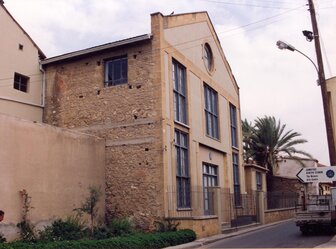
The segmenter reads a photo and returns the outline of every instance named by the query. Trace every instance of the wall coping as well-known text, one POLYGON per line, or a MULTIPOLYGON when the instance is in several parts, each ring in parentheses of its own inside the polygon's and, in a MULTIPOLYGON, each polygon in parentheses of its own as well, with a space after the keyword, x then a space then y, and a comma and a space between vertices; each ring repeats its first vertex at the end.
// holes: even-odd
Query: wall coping
POLYGON ((289 208, 285 208, 273 209, 265 210, 265 213, 269 213, 283 211, 295 210, 295 207, 291 207, 289 208))
POLYGON ((176 220, 203 220, 218 219, 218 216, 216 215, 209 215, 205 216, 200 216, 184 217, 169 217, 169 219, 176 220))

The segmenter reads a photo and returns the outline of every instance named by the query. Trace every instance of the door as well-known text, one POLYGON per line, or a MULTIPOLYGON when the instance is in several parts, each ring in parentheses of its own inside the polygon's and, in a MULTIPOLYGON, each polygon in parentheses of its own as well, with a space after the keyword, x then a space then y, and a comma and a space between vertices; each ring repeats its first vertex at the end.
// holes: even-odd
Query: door
POLYGON ((204 205, 204 215, 214 215, 214 192, 211 187, 217 187, 218 185, 218 167, 214 165, 204 163, 203 166, 203 185, 204 205))

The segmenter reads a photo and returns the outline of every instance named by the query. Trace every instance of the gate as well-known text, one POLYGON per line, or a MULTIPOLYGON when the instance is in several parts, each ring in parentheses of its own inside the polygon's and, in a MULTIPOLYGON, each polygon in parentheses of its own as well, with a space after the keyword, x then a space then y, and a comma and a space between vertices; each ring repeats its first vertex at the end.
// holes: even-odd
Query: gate
POLYGON ((226 192, 222 192, 222 208, 223 220, 227 223, 232 227, 242 226, 258 222, 260 220, 258 216, 259 212, 259 192, 255 191, 247 194, 234 194, 226 192))

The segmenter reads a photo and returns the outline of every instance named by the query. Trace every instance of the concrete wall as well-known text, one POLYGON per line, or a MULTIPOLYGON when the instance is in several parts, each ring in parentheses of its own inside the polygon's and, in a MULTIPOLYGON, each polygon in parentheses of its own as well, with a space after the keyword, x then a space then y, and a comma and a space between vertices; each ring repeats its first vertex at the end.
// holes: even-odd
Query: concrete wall
MULTIPOLYGON (((194 169, 193 174, 197 174, 198 180, 191 181, 196 185, 202 186, 202 163, 207 162, 217 165, 219 169, 219 186, 230 189, 233 193, 232 151, 239 153, 240 166, 241 192, 246 193, 245 182, 245 176, 242 164, 243 163, 241 142, 242 136, 241 132, 240 115, 239 89, 234 79, 230 68, 209 17, 206 12, 193 13, 169 16, 163 16, 158 14, 154 17, 161 20, 163 32, 162 45, 161 43, 164 69, 167 74, 163 76, 165 83, 163 98, 166 116, 164 122, 167 123, 172 135, 175 128, 179 129, 188 133, 192 144, 190 152, 191 167, 194 169), (176 60, 186 68, 187 81, 188 125, 184 126, 174 121, 173 108, 173 97, 172 60, 176 60), (204 82, 218 92, 219 139, 213 139, 206 135, 204 88, 204 82), (238 148, 233 148, 231 144, 230 117, 229 108, 230 103, 236 106, 237 110, 237 118, 238 148), (212 50, 214 61, 213 60, 214 67, 210 73, 205 65, 204 56, 204 48, 205 43, 209 44, 212 50), (211 155, 216 158, 216 162, 211 159, 211 155)), ((169 139, 164 142, 167 146, 173 138, 169 139)))
POLYGON ((246 164, 244 165, 245 175, 245 179, 246 189, 248 193, 250 193, 256 191, 257 191, 256 177, 256 173, 259 172, 261 173, 262 181, 262 187, 261 191, 266 192, 267 192, 266 174, 267 170, 264 168, 254 164, 246 164))
POLYGON ((0 48, 0 85, 1 89, 0 96, 0 113, 4 113, 31 120, 38 121, 42 121, 42 103, 43 77, 39 67, 39 50, 29 37, 23 30, 14 20, 2 4, 0 4, 0 35, 1 39, 0 48), (14 89, 14 73, 16 72, 29 77, 28 91, 24 92, 14 89), (23 46, 23 48, 19 50, 19 44, 23 46), (23 109, 27 110, 24 112, 21 110, 23 109))
MULTIPOLYGON (((336 136, 336 127, 335 129, 336 117, 336 77, 333 77, 326 80, 327 92, 328 90, 329 103, 331 110, 330 109, 331 114, 334 137, 335 140, 336 136)), ((335 142, 336 144, 336 141, 335 142)))
MULTIPOLYGON (((1 114, 0 119, 1 123, 0 130, 0 181, 1 185, 0 192, 0 209, 5 210, 5 219, 0 225, 0 232, 4 233, 8 240, 16 236, 16 224, 21 221, 22 201, 19 191, 25 189, 31 197, 31 206, 35 207, 29 212, 29 220, 39 228, 55 218, 73 215, 73 209, 80 207, 81 203, 89 196, 88 187, 93 186, 100 187, 104 193, 105 181, 105 161, 104 140, 99 138, 46 125, 24 120, 1 114)), ((104 217, 104 194, 99 205, 99 215, 104 217)))

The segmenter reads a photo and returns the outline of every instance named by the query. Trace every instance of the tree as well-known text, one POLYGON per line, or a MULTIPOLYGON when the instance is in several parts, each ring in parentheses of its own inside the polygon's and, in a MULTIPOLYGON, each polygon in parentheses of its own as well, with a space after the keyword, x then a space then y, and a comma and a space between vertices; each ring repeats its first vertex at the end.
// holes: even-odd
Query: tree
POLYGON ((281 124, 280 120, 277 121, 274 117, 268 116, 256 119, 253 126, 245 119, 242 123, 244 140, 245 160, 253 159, 259 165, 263 166, 269 170, 267 180, 268 188, 272 189, 270 176, 271 178, 277 166, 277 160, 281 155, 297 161, 302 164, 302 156, 313 158, 310 154, 304 151, 296 149, 295 146, 300 144, 307 143, 306 139, 301 138, 301 134, 292 130, 286 131, 286 124, 281 124))

